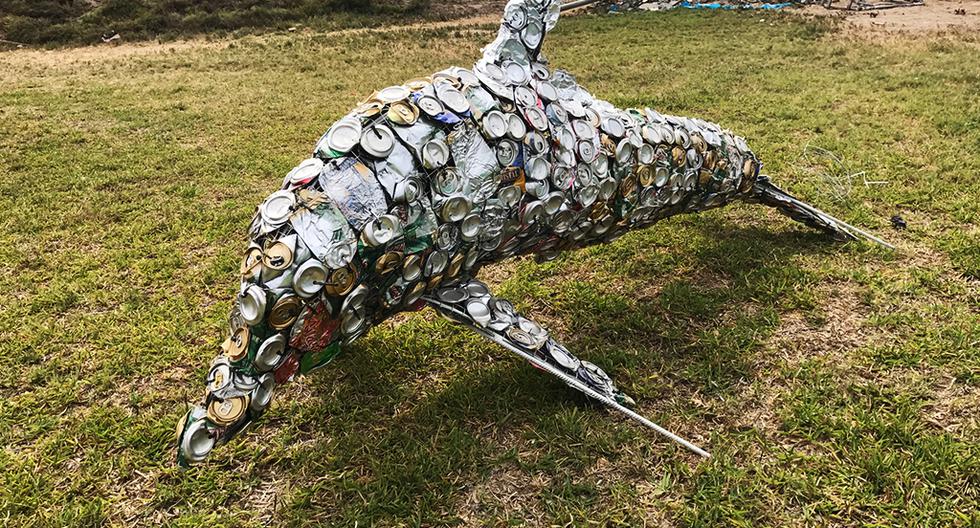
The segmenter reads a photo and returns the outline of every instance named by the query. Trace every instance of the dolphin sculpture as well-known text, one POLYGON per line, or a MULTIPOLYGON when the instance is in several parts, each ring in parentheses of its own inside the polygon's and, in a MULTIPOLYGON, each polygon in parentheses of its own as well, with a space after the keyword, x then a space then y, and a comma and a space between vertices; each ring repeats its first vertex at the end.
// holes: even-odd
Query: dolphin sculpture
POLYGON ((735 201, 764 204, 839 239, 883 241, 794 198, 759 173, 762 165, 743 138, 703 120, 663 115, 651 109, 620 109, 589 94, 566 70, 551 70, 541 51, 544 36, 555 27, 562 9, 559 0, 510 0, 498 33, 472 69, 454 68, 379 91, 329 128, 312 152, 259 207, 248 231, 249 243, 241 264, 241 288, 229 318, 228 337, 210 367, 203 401, 185 415, 178 426, 178 461, 182 466, 202 462, 217 445, 227 442, 265 412, 277 387, 329 363, 347 345, 393 314, 429 307, 511 351, 573 387, 706 457, 708 453, 630 410, 631 401, 600 367, 578 358, 506 300, 496 297, 476 278, 482 266, 528 253, 546 261, 560 252, 614 240, 627 231, 645 228, 674 215, 719 207, 735 201))

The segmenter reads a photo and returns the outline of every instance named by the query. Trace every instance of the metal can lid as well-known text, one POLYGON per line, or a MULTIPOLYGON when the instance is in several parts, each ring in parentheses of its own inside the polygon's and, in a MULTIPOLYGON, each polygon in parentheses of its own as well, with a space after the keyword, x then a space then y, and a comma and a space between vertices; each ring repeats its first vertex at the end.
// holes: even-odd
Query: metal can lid
POLYGON ((524 85, 529 81, 530 73, 529 69, 514 61, 505 61, 501 64, 503 69, 508 83, 514 85, 524 85))
POLYGON ((299 296, 291 294, 285 294, 275 304, 270 312, 268 320, 270 325, 273 329, 280 330, 287 328, 295 322, 301 311, 303 306, 299 296))
POLYGON ((312 258, 301 264, 293 276, 293 288, 300 297, 305 298, 309 298, 315 295, 322 289, 327 277, 327 271, 325 266, 316 259, 312 258))
POLYGON ((682 167, 685 165, 687 157, 684 149, 676 145, 671 152, 673 162, 675 166, 682 167))
POLYGON ((360 310, 352 309, 344 312, 341 324, 341 333, 345 336, 350 337, 356 335, 364 328, 366 320, 365 314, 360 310))
POLYGON ((366 285, 362 284, 355 289, 345 298, 341 308, 342 313, 352 309, 357 310, 361 310, 366 302, 370 294, 370 290, 366 285))
POLYGON ((472 247, 467 253, 464 262, 464 268, 469 270, 474 266, 479 259, 480 255, 480 250, 476 247, 472 247))
POLYGON ((368 154, 377 158, 385 158, 391 153, 395 145, 395 137, 393 131, 387 126, 381 124, 377 124, 364 130, 360 138, 360 147, 368 154))
POLYGON ((452 67, 450 70, 462 86, 463 85, 467 85, 478 84, 479 80, 474 76, 473 72, 467 69, 458 67, 452 67))
POLYGON ((369 100, 357 106, 351 113, 363 118, 370 118, 381 114, 384 104, 377 100, 369 100))
POLYGON ((260 377, 258 385, 253 391, 250 404, 250 407, 253 411, 260 412, 266 409, 271 402, 275 386, 275 375, 268 373, 260 377))
POLYGON ((437 192, 444 195, 450 195, 459 191, 462 186, 462 178, 459 172, 454 168, 446 168, 443 170, 439 171, 432 176, 432 182, 437 192))
POLYGON ((546 215, 545 210, 544 203, 538 200, 536 200, 528 203, 525 207, 523 215, 523 220, 525 224, 531 224, 536 222, 546 215))
POLYGON ((280 271, 289 268, 292 264, 294 259, 293 250, 295 246, 295 235, 290 235, 292 238, 286 237, 277 241, 265 251, 263 262, 265 266, 273 270, 280 271))
POLYGON ((450 278, 456 277, 460 272, 465 259, 465 256, 461 253, 456 253, 451 260, 446 272, 446 276, 450 278))
MULTIPOLYGON (((546 80, 542 80, 537 82, 535 86, 538 95, 543 100, 549 102, 559 100, 559 95, 557 90, 553 84, 546 80)), ((563 108, 561 112, 565 112, 563 108)))
POLYGON ((412 305, 420 299, 424 295, 426 284, 420 281, 415 283, 410 287, 406 289, 406 292, 403 297, 404 303, 406 305, 412 305))
POLYGON ((532 154, 541 154, 547 151, 548 147, 548 144, 543 135, 536 131, 533 130, 528 132, 525 138, 525 145, 527 145, 532 154))
POLYGON ((575 119, 571 121, 572 129, 578 139, 583 140, 591 140, 595 135, 595 129, 588 121, 581 119, 575 119))
POLYGON ((601 129, 606 133, 613 137, 620 138, 624 136, 626 132, 625 126, 622 121, 618 116, 606 116, 601 122, 601 129))
POLYGON ((188 463, 195 463, 203 461, 206 456, 211 452, 216 443, 216 438, 207 428, 206 423, 202 420, 197 420, 190 425, 183 433, 181 445, 181 450, 183 455, 188 463))
POLYGON ((456 195, 448 198, 443 205, 441 209, 441 215, 445 221, 456 222, 461 220, 472 210, 472 203, 467 197, 460 195, 456 195))
POLYGON ((306 183, 319 176, 324 167, 323 161, 318 158, 309 158, 304 160, 288 173, 286 179, 290 184, 297 185, 306 183))
POLYGON ((392 103, 389 108, 387 116, 390 121, 396 124, 408 126, 413 124, 417 121, 419 114, 418 108, 408 101, 404 100, 392 103))
POLYGON ((427 277, 431 277, 442 273, 445 269, 448 262, 448 255, 446 251, 438 250, 430 253, 425 263, 424 270, 424 275, 427 277))
POLYGON ((554 192, 547 195, 543 202, 544 202, 545 212, 549 215, 554 215, 560 210, 564 202, 564 194, 560 192, 554 192))
POLYGON ((492 319, 490 309, 486 301, 487 300, 480 298, 469 300, 466 304, 466 312, 472 321, 481 326, 486 326, 492 319))
POLYGON ((405 100, 411 95, 411 90, 405 86, 399 85, 385 88, 378 92, 377 99, 386 104, 389 104, 405 100))
POLYGON ((238 361, 244 357, 248 350, 251 334, 250 330, 248 326, 243 326, 236 329, 225 341, 222 346, 225 355, 232 361, 238 361))
POLYGON ((209 404, 207 412, 208 418, 216 424, 223 427, 231 425, 237 422, 244 416, 247 406, 247 397, 243 396, 237 396, 219 400, 214 400, 209 404))
POLYGON ((462 92, 450 85, 446 84, 441 84, 436 87, 436 93, 439 100, 449 109, 458 114, 464 114, 469 111, 470 107, 469 102, 462 92))
POLYGON ((519 186, 513 185, 509 185, 499 189, 497 196, 504 206, 509 208, 515 206, 520 200, 523 194, 519 186))
POLYGON ((460 231, 463 239, 467 241, 472 241, 476 240, 480 233, 482 224, 482 219, 480 215, 475 213, 472 213, 465 217, 461 222, 460 231))
POLYGON ((525 107, 537 107, 537 96, 534 90, 527 86, 516 86, 514 89, 514 101, 518 106, 525 107))
POLYGON ((508 124, 507 119, 502 112, 496 110, 492 110, 486 113, 482 121, 484 132, 492 139, 497 139, 503 137, 508 131, 508 124))
POLYGON ((605 201, 610 199, 615 193, 617 188, 615 179, 611 178, 605 178, 599 181, 599 185, 598 200, 605 201))
POLYGON ((261 344, 256 352, 253 365, 258 372, 265 372, 274 369, 279 363, 285 355, 286 345, 286 337, 282 334, 274 334, 268 338, 261 344))
POLYGON ((527 12, 522 4, 517 2, 511 2, 506 5, 504 15, 504 19, 507 25, 514 29, 519 31, 525 27, 529 19, 527 12))
POLYGON ((560 165, 553 169, 551 176, 552 182, 558 190, 565 190, 570 189, 574 181, 574 171, 568 167, 560 165))
POLYGON ((631 162, 634 150, 633 146, 628 139, 622 139, 616 147, 616 159, 619 164, 627 164, 631 162))
POLYGON ((655 177, 655 172, 652 166, 648 165, 640 165, 636 171, 636 176, 639 184, 643 186, 649 186, 653 184, 655 177))
POLYGON ((421 77, 414 79, 410 80, 404 83, 404 86, 408 88, 410 91, 415 92, 423 90, 432 84, 432 78, 421 77))
POLYGON ((296 202, 295 194, 291 191, 285 190, 281 190, 273 193, 265 200, 260 208, 260 211, 263 221, 272 226, 277 227, 287 221, 292 212, 296 202))
POLYGON ((388 251, 377 260, 375 264, 375 271, 380 275, 386 275, 395 271, 401 266, 402 260, 402 253, 395 251, 388 251))
POLYGON ((469 299, 469 294, 464 287, 458 287, 440 289, 436 295, 441 301, 452 304, 460 303, 469 299))
POLYGON ((327 145, 331 150, 342 153, 347 153, 359 142, 362 130, 361 124, 359 120, 351 118, 344 118, 334 123, 328 131, 326 137, 327 145))
POLYGON ((529 106, 524 108, 524 115, 533 128, 541 132, 548 130, 548 120, 547 116, 543 110, 536 106, 529 106))
POLYGON ((647 165, 651 164, 655 161, 656 155, 654 147, 652 145, 644 143, 640 147, 638 153, 638 159, 641 164, 647 165))
POLYGON ((416 103, 420 110, 430 117, 434 118, 445 111, 445 108, 442 103, 436 97, 429 95, 423 95, 416 100, 416 103))
POLYGON ((421 264, 422 260, 420 256, 413 254, 405 256, 402 269, 402 276, 405 281, 412 282, 421 277, 422 273, 421 264))
POLYGON ((587 139, 584 139, 577 142, 577 153, 581 162, 590 163, 594 160, 598 153, 592 141, 587 139))
POLYGON ((655 170, 654 186, 659 187, 663 187, 668 181, 670 176, 669 172, 667 168, 662 166, 658 166, 655 170))
POLYGON ((460 231, 458 226, 453 223, 442 223, 437 230, 435 239, 436 245, 439 249, 446 251, 453 251, 459 242, 460 236, 460 231))
POLYGON ((530 19, 525 27, 521 32, 521 40, 530 50, 536 50, 541 43, 544 35, 544 29, 541 24, 541 23, 534 19, 530 19))
POLYGON ((356 281, 356 272, 348 266, 345 266, 332 271, 324 287, 325 292, 331 296, 346 296, 353 288, 356 281))
POLYGON ((424 168, 433 169, 445 166, 449 159, 450 151, 448 144, 443 139, 433 139, 424 144, 422 148, 422 156, 424 168))
POLYGON ((658 144, 663 142, 663 138, 660 131, 659 127, 652 125, 647 125, 642 128, 642 134, 645 141, 652 144, 658 144))
POLYGON ((264 319, 267 299, 265 291, 260 286, 252 285, 239 297, 239 309, 245 323, 252 326, 259 324, 264 319))
POLYGON ((620 183, 619 190, 621 196, 627 198, 635 191, 637 182, 637 178, 634 174, 629 174, 622 179, 620 183))
POLYGON ((262 264, 263 254, 261 250, 257 245, 253 245, 246 250, 240 268, 241 275, 246 276, 250 275, 262 264))
POLYGON ((515 113, 510 113, 506 114, 508 125, 508 135, 511 139, 520 140, 527 134, 527 128, 523 119, 515 113))
POLYGON ((497 145, 495 149, 497 161, 502 167, 507 167, 513 164, 517 158, 518 154, 518 145, 509 139, 502 139, 497 145))
POLYGON ((541 156, 529 157, 525 164, 527 174, 532 180, 541 181, 545 181, 550 173, 550 165, 544 157, 541 156))

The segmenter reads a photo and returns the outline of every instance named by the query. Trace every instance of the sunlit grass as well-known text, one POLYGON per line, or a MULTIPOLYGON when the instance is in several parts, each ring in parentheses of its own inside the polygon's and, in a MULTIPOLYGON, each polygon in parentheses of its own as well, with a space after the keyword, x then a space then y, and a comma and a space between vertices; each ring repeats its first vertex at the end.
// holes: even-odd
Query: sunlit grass
POLYGON ((747 136, 775 179, 804 197, 820 195, 800 158, 807 142, 832 150, 881 186, 857 182, 845 202, 817 204, 885 237, 901 249, 893 254, 863 245, 838 245, 763 208, 744 206, 671 220, 648 230, 541 265, 520 260, 487 271, 498 292, 549 325, 576 353, 606 368, 645 414, 711 448, 715 458, 704 462, 605 411, 497 348, 423 311, 375 330, 325 370, 281 392, 259 429, 215 453, 208 465, 183 473, 173 466, 174 426, 186 403, 198 397, 207 363, 217 350, 251 213, 333 120, 375 89, 475 59, 494 27, 257 37, 189 45, 0 54, 0 347, 0 519, 8 526, 172 523, 217 526, 276 524, 401 525, 544 523, 713 526, 976 525, 978 459, 980 214, 980 69, 973 37, 907 38, 874 43, 844 40, 826 26, 789 17, 678 12, 565 19, 547 43, 552 64, 571 69, 592 92, 614 103, 715 120, 747 136), (887 220, 898 212, 910 229, 894 232, 887 220))

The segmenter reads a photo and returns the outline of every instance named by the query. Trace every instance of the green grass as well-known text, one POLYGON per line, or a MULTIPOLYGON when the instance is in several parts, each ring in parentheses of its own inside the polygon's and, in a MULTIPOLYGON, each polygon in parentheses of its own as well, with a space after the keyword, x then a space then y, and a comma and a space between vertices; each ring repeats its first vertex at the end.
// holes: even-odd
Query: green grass
POLYGON ((202 390, 206 366, 218 348, 252 209, 311 148, 326 126, 372 90, 456 64, 470 65, 494 28, 271 36, 187 45, 0 53, 0 452, 0 523, 9 526, 116 525, 257 526, 262 524, 392 526, 557 524, 719 526, 979 526, 980 440, 976 410, 980 401, 980 128, 978 42, 975 36, 901 37, 878 41, 849 40, 827 26, 782 15, 673 12, 565 19, 547 43, 552 63, 571 69, 591 91, 621 106, 637 105, 716 120, 746 135, 778 182, 809 198, 820 190, 801 157, 807 142, 833 150, 881 186, 855 185, 846 202, 817 204, 896 243, 896 254, 858 244, 838 245, 761 207, 741 206, 680 218, 544 265, 522 260, 487 270, 499 293, 550 326, 576 353, 605 367, 646 415, 710 448, 715 458, 705 462, 624 421, 504 352, 425 311, 376 329, 321 372, 283 390, 259 428, 220 450, 203 467, 180 472, 173 460, 175 422, 202 390), (899 212, 909 221, 908 231, 892 231, 887 219, 899 212))
POLYGON ((284 30, 296 25, 307 25, 321 29, 355 27, 373 27, 411 20, 438 18, 448 13, 445 9, 432 9, 428 0, 5 0, 0 12, 0 38, 16 43, 36 45, 96 44, 104 33, 115 31, 128 41, 158 38, 165 39, 198 35, 209 36, 270 30, 284 30))

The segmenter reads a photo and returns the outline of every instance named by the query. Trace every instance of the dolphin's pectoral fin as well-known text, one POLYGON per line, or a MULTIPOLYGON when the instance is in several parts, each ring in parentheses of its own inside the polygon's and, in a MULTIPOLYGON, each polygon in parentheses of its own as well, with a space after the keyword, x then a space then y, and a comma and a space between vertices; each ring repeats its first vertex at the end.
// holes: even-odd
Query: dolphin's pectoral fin
POLYGON ((876 243, 889 249, 896 249, 892 245, 877 237, 861 229, 846 223, 794 197, 772 183, 768 177, 760 176, 745 200, 750 203, 758 203, 775 208, 783 214, 810 227, 821 230, 840 240, 854 240, 865 239, 876 243))
POLYGON ((603 403, 667 437, 702 457, 711 457, 707 452, 650 421, 626 406, 636 403, 631 398, 617 389, 607 374, 596 365, 576 358, 565 347, 549 336, 541 326, 518 313, 510 302, 491 295, 486 285, 474 279, 438 289, 424 298, 427 304, 449 320, 466 326, 485 338, 515 353, 536 367, 553 375, 569 386, 603 403))

